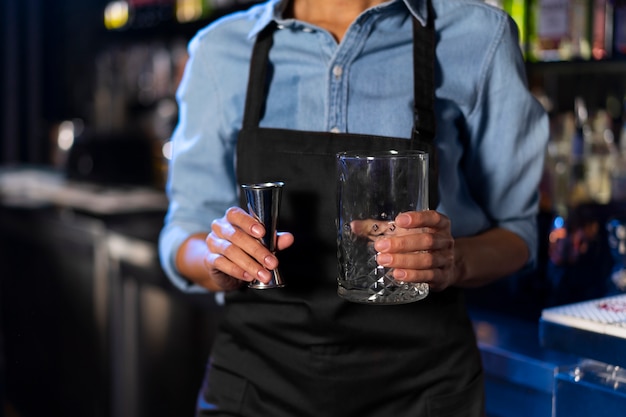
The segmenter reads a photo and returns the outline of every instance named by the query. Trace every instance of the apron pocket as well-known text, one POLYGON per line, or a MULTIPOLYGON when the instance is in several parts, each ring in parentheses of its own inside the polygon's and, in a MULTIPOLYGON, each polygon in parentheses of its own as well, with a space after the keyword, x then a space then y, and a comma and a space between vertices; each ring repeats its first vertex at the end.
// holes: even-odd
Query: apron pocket
POLYGON ((484 400, 483 377, 482 372, 473 382, 462 390, 455 393, 432 397, 427 400, 428 417, 484 417, 484 400))
POLYGON ((242 407, 242 401, 244 397, 247 386, 247 381, 243 378, 213 365, 209 365, 203 388, 198 401, 198 416, 223 415, 219 413, 224 413, 230 415, 238 415, 242 407))

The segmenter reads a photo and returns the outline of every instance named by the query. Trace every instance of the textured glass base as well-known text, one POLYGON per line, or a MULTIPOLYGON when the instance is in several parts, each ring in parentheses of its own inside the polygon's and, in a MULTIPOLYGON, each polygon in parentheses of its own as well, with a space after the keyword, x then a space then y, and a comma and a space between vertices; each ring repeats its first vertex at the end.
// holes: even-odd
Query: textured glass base
POLYGON ((384 277, 379 280, 365 287, 350 285, 350 282, 342 281, 339 282, 338 295, 345 299, 353 302, 379 305, 402 304, 410 303, 424 299, 429 294, 429 288, 428 284, 422 283, 405 283, 396 281, 387 277, 384 277))

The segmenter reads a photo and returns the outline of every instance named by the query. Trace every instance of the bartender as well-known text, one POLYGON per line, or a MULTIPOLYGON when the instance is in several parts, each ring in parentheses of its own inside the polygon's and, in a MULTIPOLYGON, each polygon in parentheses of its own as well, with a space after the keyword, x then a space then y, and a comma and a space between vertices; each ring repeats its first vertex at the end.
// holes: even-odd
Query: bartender
POLYGON ((483 416, 483 375, 474 333, 464 305, 462 287, 480 286, 534 265, 537 242, 535 219, 538 209, 538 187, 548 133, 547 116, 528 91, 516 28, 507 14, 478 0, 272 0, 218 20, 199 32, 189 45, 190 57, 178 94, 181 117, 173 135, 174 145, 167 190, 171 202, 160 240, 161 263, 174 284, 185 292, 210 291, 224 298, 224 316, 214 343, 205 379, 198 398, 198 416, 483 416), (428 283, 432 292, 425 300, 403 305, 375 306, 349 302, 337 296, 335 153, 348 150, 429 149, 437 162, 432 168, 431 211, 402 213, 394 220, 401 228, 425 228, 427 233, 385 236, 375 242, 379 265, 394 268, 394 279, 428 283), (240 183, 285 180, 276 255, 260 244, 266 229, 240 206, 240 183), (246 284, 256 279, 266 283, 277 266, 286 284, 283 289, 251 290, 246 284))

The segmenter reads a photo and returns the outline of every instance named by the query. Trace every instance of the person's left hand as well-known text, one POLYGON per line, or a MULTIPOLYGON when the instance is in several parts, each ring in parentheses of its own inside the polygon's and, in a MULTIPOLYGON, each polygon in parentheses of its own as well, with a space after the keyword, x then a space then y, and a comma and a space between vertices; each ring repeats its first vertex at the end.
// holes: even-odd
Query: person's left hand
POLYGON ((389 234, 385 233, 374 242, 374 247, 377 252, 377 261, 379 265, 390 268, 394 268, 393 273, 394 278, 399 281, 428 283, 432 291, 440 291, 454 284, 456 279, 454 248, 454 240, 451 234, 451 223, 448 217, 433 210, 426 211, 414 211, 402 213, 395 218, 395 225, 403 230, 416 228, 415 233, 397 233, 389 234))

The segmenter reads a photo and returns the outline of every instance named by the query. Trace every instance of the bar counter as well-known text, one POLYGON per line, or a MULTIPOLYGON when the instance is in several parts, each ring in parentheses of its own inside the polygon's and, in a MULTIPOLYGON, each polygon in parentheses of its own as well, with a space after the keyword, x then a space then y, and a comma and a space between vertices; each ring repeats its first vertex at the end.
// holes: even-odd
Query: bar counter
POLYGON ((623 415, 626 408, 626 360, 626 296, 622 294, 548 308, 543 311, 539 325, 541 345, 547 348, 579 355, 585 359, 576 366, 564 370, 556 375, 557 387, 555 398, 556 417, 565 416, 577 417, 597 415, 623 415))

